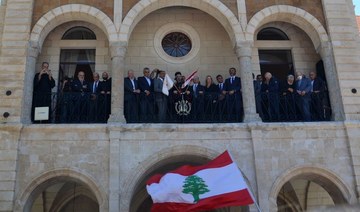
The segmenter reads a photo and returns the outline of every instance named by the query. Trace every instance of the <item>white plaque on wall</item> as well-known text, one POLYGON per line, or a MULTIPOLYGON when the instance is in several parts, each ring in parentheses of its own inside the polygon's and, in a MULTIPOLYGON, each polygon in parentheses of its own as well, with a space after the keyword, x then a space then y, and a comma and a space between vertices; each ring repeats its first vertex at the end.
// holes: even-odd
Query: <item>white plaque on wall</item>
POLYGON ((34 119, 35 121, 48 120, 49 118, 49 107, 35 107, 34 119))

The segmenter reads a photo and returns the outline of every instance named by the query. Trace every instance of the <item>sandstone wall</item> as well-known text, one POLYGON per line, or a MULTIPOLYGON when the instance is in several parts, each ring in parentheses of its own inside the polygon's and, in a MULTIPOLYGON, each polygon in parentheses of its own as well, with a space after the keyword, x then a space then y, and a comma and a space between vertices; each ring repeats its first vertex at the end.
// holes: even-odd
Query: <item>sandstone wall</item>
POLYGON ((259 0, 255 1, 251 0, 246 0, 246 4, 247 16, 248 20, 249 20, 258 12, 267 7, 275 5, 288 5, 300 8, 308 12, 314 16, 321 22, 323 26, 326 26, 326 20, 324 15, 324 11, 322 5, 322 0, 259 0))
POLYGON ((218 73, 228 76, 228 69, 231 67, 238 67, 239 63, 234 52, 229 36, 219 22, 207 14, 196 9, 186 8, 165 8, 150 14, 140 21, 132 33, 129 43, 125 62, 126 66, 126 70, 133 69, 136 76, 142 76, 142 70, 144 67, 157 68, 167 71, 172 78, 176 71, 181 71, 183 75, 187 75, 198 68, 201 82, 204 83, 206 75, 212 75, 214 80, 218 73), (186 63, 176 64, 166 61, 159 57, 154 46, 155 34, 160 27, 169 23, 184 23, 193 27, 200 37, 200 48, 199 52, 193 59, 186 63))
POLYGON ((83 4, 91 6, 97 8, 106 14, 111 19, 113 19, 114 9, 113 10, 114 4, 114 0, 104 0, 100 1, 96 0, 62 0, 58 1, 48 0, 35 0, 34 3, 34 12, 32 18, 32 26, 34 26, 37 21, 46 13, 51 10, 57 7, 68 4, 83 4))

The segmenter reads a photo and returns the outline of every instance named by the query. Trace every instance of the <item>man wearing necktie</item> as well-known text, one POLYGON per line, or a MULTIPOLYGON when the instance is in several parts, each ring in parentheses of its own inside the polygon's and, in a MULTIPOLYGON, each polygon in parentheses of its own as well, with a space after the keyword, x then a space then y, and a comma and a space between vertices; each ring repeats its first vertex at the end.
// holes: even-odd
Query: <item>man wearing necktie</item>
POLYGON ((140 91, 140 117, 139 117, 141 122, 150 122, 154 120, 154 107, 154 94, 153 79, 150 78, 150 69, 146 67, 143 70, 143 76, 138 78, 138 84, 140 91))
POLYGON ((91 87, 90 85, 92 91, 90 97, 90 103, 89 107, 90 111, 89 112, 89 116, 90 122, 97 122, 99 117, 99 113, 98 109, 99 105, 98 97, 100 93, 99 86, 99 74, 95 72, 93 75, 93 80, 95 80, 91 83, 91 87))
POLYGON ((126 121, 129 123, 133 123, 138 121, 138 100, 140 92, 140 90, 138 87, 138 83, 134 75, 134 71, 129 69, 128 74, 128 78, 127 76, 124 80, 124 108, 126 121))
POLYGON ((192 118, 194 122, 198 122, 203 120, 204 112, 204 92, 205 88, 200 83, 199 77, 197 76, 196 75, 193 79, 194 84, 192 86, 191 92, 193 97, 192 106, 192 118))
POLYGON ((243 109, 241 89, 241 78, 236 76, 236 69, 232 67, 229 70, 230 77, 229 78, 225 80, 225 89, 227 96, 226 102, 227 104, 228 121, 233 121, 238 122, 242 120, 242 113, 243 109))

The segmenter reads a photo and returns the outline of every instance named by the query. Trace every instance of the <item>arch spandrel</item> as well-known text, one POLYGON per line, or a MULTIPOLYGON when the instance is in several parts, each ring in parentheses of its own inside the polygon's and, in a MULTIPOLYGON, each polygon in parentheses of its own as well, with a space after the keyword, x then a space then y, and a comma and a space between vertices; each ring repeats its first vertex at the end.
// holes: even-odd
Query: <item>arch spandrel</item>
MULTIPOLYGON (((344 202, 345 201, 350 204, 353 204, 357 202, 356 196, 353 190, 348 188, 352 188, 344 182, 341 178, 331 171, 326 169, 326 168, 314 166, 308 166, 305 165, 301 166, 297 166, 289 169, 282 173, 274 182, 269 194, 269 200, 273 206, 276 201, 277 197, 280 192, 283 185, 291 180, 296 179, 304 179, 315 182, 320 185, 326 190, 330 193, 334 194, 336 196, 342 196, 344 202)), ((338 200, 341 202, 342 200, 338 200)))
POLYGON ((53 29, 62 24, 67 22, 76 21, 82 21, 90 23, 95 25, 103 31, 107 37, 109 41, 116 41, 118 37, 116 31, 115 26, 110 18, 103 12, 96 8, 87 5, 79 4, 67 4, 69 5, 64 5, 51 10, 41 17, 34 26, 31 32, 30 37, 30 42, 36 43, 39 49, 41 50, 43 43, 48 35, 53 29))
POLYGON ((108 211, 108 200, 107 193, 105 189, 100 187, 100 184, 96 182, 96 180, 84 173, 78 170, 72 169, 57 169, 49 171, 43 173, 31 180, 25 188, 20 188, 19 195, 16 197, 14 211, 18 212, 29 211, 29 206, 41 190, 61 180, 67 180, 71 181, 80 182, 88 187, 92 192, 95 196, 100 208, 100 211, 108 211))
POLYGON ((294 25, 305 31, 312 41, 315 49, 317 49, 321 46, 322 42, 327 42, 329 39, 326 31, 323 25, 312 15, 306 11, 302 9, 291 6, 285 5, 278 5, 274 6, 268 7, 260 11, 253 16, 249 22, 246 29, 246 40, 253 41, 256 37, 255 33, 261 26, 271 22, 280 21, 286 22, 294 25))
POLYGON ((159 9, 175 6, 181 6, 195 8, 205 12, 212 16, 221 23, 227 32, 234 46, 238 42, 245 40, 244 31, 241 26, 237 18, 232 11, 219 0, 208 1, 204 0, 195 1, 191 0, 177 0, 169 1, 151 0, 153 1, 145 0, 141 0, 127 13, 121 25, 119 35, 119 39, 122 41, 128 42, 131 34, 133 30, 139 21, 147 15, 159 9))

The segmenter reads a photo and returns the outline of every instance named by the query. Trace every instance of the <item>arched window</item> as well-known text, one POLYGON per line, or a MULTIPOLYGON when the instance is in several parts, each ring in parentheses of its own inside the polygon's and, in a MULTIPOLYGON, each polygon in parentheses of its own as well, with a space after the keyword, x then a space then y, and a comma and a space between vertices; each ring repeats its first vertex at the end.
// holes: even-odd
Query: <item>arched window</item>
POLYGON ((91 30, 85 27, 73 27, 65 32, 62 38, 62 40, 96 40, 96 36, 94 32, 91 30))
POLYGON ((289 40, 288 36, 284 32, 279 29, 272 27, 267 27, 269 28, 265 28, 260 31, 257 36, 257 40, 289 40))

